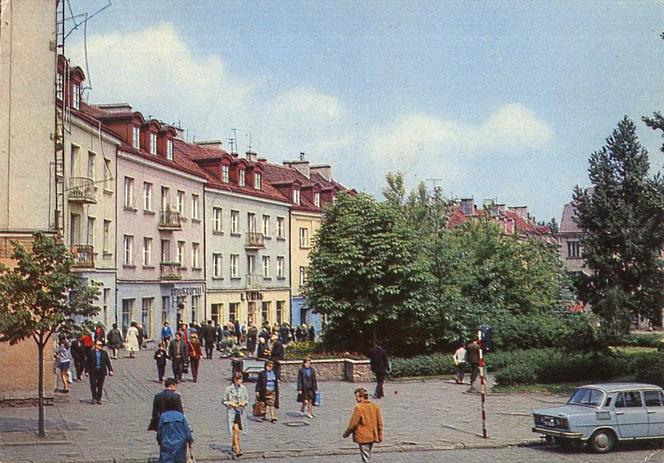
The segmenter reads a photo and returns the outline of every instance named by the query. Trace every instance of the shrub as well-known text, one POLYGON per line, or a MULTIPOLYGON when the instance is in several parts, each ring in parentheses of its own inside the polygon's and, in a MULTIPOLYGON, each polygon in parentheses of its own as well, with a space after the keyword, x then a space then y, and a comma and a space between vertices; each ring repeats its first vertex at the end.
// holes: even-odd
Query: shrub
POLYGON ((652 347, 654 348, 659 347, 662 342, 663 338, 661 334, 657 333, 651 333, 643 334, 635 333, 631 333, 626 335, 621 338, 617 345, 626 346, 648 347, 652 347))
POLYGON ((352 352, 340 352, 326 351, 323 343, 316 343, 308 341, 303 342, 293 342, 288 344, 285 348, 285 360, 301 360, 308 356, 314 359, 349 358, 357 360, 366 359, 366 356, 360 353, 352 352))
POLYGON ((636 380, 640 382, 655 384, 664 388, 664 353, 658 352, 649 352, 647 353, 639 353, 638 355, 634 355, 635 359, 633 363, 633 368, 636 376, 636 380))
POLYGON ((396 358, 392 359, 392 370, 390 376, 393 378, 419 376, 431 376, 447 374, 451 374, 455 372, 455 367, 451 355, 447 354, 435 354, 431 355, 426 355, 409 358, 396 358))

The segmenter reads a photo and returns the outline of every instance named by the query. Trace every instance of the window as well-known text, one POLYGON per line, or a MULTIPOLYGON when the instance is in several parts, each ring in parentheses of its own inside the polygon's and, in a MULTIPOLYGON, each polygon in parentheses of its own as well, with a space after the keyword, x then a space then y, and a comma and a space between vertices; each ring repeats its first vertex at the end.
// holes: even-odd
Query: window
POLYGON ((280 325, 283 323, 283 316, 285 304, 285 301, 277 301, 276 304, 276 314, 275 312, 276 323, 280 325))
POLYGON ((62 101, 63 99, 63 89, 64 91, 63 77, 62 73, 58 72, 57 74, 56 81, 56 98, 62 101))
POLYGON ((299 231, 299 244, 300 248, 308 248, 309 246, 309 238, 308 229, 306 228, 300 228, 299 231))
POLYGON ((95 222, 95 218, 92 217, 88 217, 87 224, 87 229, 86 244, 94 246, 94 240, 95 222))
POLYGON ((270 234, 270 216, 266 215, 263 215, 262 220, 262 232, 265 236, 269 236, 270 234))
POLYGON ((103 291, 103 322, 105 327, 109 326, 108 325, 108 317, 110 305, 110 299, 111 289, 109 288, 104 288, 103 291))
POLYGON ((167 139, 167 159, 169 160, 173 160, 173 141, 169 139, 168 141, 167 139))
POLYGON ((96 157, 95 153, 91 152, 88 152, 87 177, 93 180, 94 181, 96 177, 95 176, 95 169, 96 157))
POLYGON ((183 241, 178 241, 177 250, 177 262, 181 268, 182 266, 183 268, 185 261, 185 242, 183 241))
POLYGON ((222 165, 222 182, 227 183, 229 182, 229 166, 227 165, 222 165))
POLYGON ((111 225, 111 221, 107 220, 104 220, 103 225, 103 251, 105 254, 110 252, 110 241, 111 225))
POLYGON ((169 263, 170 261, 170 241, 168 240, 161 240, 161 262, 164 263, 169 263))
POLYGON ((222 208, 217 207, 213 207, 212 215, 212 219, 213 231, 214 232, 218 233, 223 231, 222 224, 222 208))
POLYGON ((255 233, 256 231, 256 218, 255 213, 248 213, 247 216, 248 232, 251 233, 255 233))
POLYGON ((261 305, 261 319, 262 319, 261 323, 264 324, 269 323, 269 317, 271 301, 263 301, 261 305))
POLYGON ((262 180, 262 174, 260 173, 255 173, 254 180, 254 185, 255 189, 260 190, 261 190, 262 180))
POLYGON ((266 278, 270 278, 270 257, 268 256, 264 256, 262 257, 263 277, 266 278))
POLYGON ((163 322, 168 320, 168 314, 170 307, 170 297, 168 296, 162 296, 162 316, 161 320, 163 325, 163 322))
POLYGON ((72 104, 73 108, 78 110, 80 107, 80 88, 79 84, 75 83, 73 83, 72 88, 72 104))
POLYGON ((646 407, 659 407, 664 405, 663 397, 661 392, 656 390, 651 390, 649 391, 643 391, 644 399, 646 407))
POLYGON ((134 204, 134 179, 130 177, 125 177, 124 182, 124 202, 125 208, 133 208, 134 204))
POLYGON ((284 265, 285 257, 283 256, 278 256, 277 259, 277 277, 280 278, 284 278, 284 265))
POLYGON ((143 265, 146 266, 151 266, 152 244, 152 238, 150 238, 146 237, 145 239, 144 237, 143 248, 143 265))
POLYGON ((140 148, 140 141, 141 129, 138 127, 134 126, 132 130, 132 144, 133 148, 139 150, 140 148))
POLYGON ((144 211, 152 211, 152 193, 153 187, 152 183, 144 182, 143 194, 144 198, 144 206, 143 204, 144 211))
POLYGON ((577 241, 569 241, 567 242, 568 252, 568 258, 579 258, 580 256, 580 243, 577 241))
POLYGON ((133 235, 124 235, 124 265, 129 265, 127 266, 133 265, 133 235))
POLYGON ((167 187, 162 186, 161 189, 161 208, 163 212, 167 211, 170 207, 170 189, 167 187))
POLYGON ((300 190, 298 189, 294 189, 293 192, 292 197, 293 195, 293 203, 297 205, 300 205, 300 190))
POLYGON ((255 256, 251 255, 250 255, 248 256, 247 257, 247 275, 254 275, 255 271, 255 256))
POLYGON ((177 194, 177 209, 178 213, 182 216, 184 216, 185 192, 178 189, 177 194))
POLYGON ((222 278, 222 254, 220 253, 213 253, 213 278, 222 278))
POLYGON ((238 234, 239 232, 239 211, 232 210, 231 213, 231 234, 238 234))
POLYGON ((192 195, 192 210, 191 215, 192 213, 192 219, 198 220, 199 218, 199 195, 193 194, 192 195))
POLYGON ((196 295, 192 295, 191 300, 191 322, 197 322, 199 318, 198 315, 199 315, 200 305, 200 296, 196 295))
POLYGON ((126 332, 129 327, 130 322, 133 318, 133 313, 134 299, 123 299, 122 304, 122 314, 121 325, 123 333, 126 335, 126 332))
POLYGON ((229 303, 229 322, 233 322, 237 319, 238 315, 239 303, 229 303))
POLYGON ((71 146, 70 161, 70 176, 73 176, 71 177, 77 176, 78 170, 78 164, 79 154, 80 148, 77 146, 72 144, 71 146))
POLYGON ((239 276, 239 255, 237 254, 231 254, 230 257, 230 272, 231 278, 238 278, 239 276))
POLYGON ((641 395, 639 391, 628 391, 619 393, 616 399, 615 406, 617 408, 634 408, 642 406, 641 395))
POLYGON ((150 154, 156 155, 157 153, 157 134, 153 133, 150 133, 150 144, 149 148, 150 154))
POLYGON ((299 286, 304 286, 306 278, 306 267, 301 266, 300 268, 299 266, 299 286))
POLYGON ((246 173, 244 169, 240 169, 242 170, 239 170, 239 181, 238 179, 239 186, 245 186, 245 175, 246 173))
POLYGON ((316 207, 320 207, 320 193, 318 192, 314 192, 314 203, 316 207))
POLYGON ((277 220, 277 237, 280 238, 284 238, 284 218, 282 217, 278 217, 277 220))
POLYGON ((145 335, 148 339, 150 337, 150 333, 152 333, 152 309, 154 298, 142 298, 142 305, 141 322, 143 326, 145 335))
POLYGON ((192 243, 192 268, 195 269, 200 268, 200 244, 198 243, 192 243))
POLYGON ((113 183, 110 182, 113 180, 113 174, 111 169, 112 165, 110 159, 104 159, 104 170, 103 174, 104 188, 105 189, 109 191, 112 189, 113 183))
POLYGON ((220 325, 222 324, 223 304, 211 304, 211 320, 212 320, 214 324, 218 324, 220 325))

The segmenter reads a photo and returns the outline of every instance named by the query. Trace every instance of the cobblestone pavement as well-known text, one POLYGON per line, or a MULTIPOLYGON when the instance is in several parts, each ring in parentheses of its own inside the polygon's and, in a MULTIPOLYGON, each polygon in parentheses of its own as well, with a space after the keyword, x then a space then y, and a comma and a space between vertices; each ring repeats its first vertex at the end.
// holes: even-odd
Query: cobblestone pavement
MULTIPOLYGON (((132 461, 143 462, 156 459, 158 452, 154 433, 146 430, 150 418, 153 395, 164 388, 157 382, 152 351, 140 351, 137 359, 122 358, 113 362, 117 375, 106 379, 103 405, 91 405, 88 382, 74 383, 68 396, 59 394, 54 406, 46 408, 47 429, 55 433, 47 445, 8 445, 36 428, 36 408, 0 409, 0 462, 132 461)), ((380 450, 403 451, 432 450, 477 447, 498 447, 539 440, 530 430, 532 408, 561 402, 561 397, 528 394, 490 395, 488 399, 489 439, 481 439, 480 400, 478 394, 464 394, 466 387, 439 381, 387 382, 385 398, 380 401, 385 420, 385 440, 380 450)), ((295 384, 282 383, 278 424, 250 421, 241 443, 247 458, 263 457, 269 459, 316 455, 353 454, 357 451, 352 441, 340 438, 354 406, 353 390, 360 385, 343 382, 325 382, 320 384, 324 406, 316 408, 316 417, 312 420, 298 416, 295 384)), ((178 386, 189 421, 194 431, 196 457, 200 462, 230 459, 229 439, 225 426, 225 410, 221 403, 221 396, 230 376, 230 363, 227 359, 202 361, 199 383, 188 381, 178 386)), ((254 384, 248 381, 247 386, 253 393, 254 384)))

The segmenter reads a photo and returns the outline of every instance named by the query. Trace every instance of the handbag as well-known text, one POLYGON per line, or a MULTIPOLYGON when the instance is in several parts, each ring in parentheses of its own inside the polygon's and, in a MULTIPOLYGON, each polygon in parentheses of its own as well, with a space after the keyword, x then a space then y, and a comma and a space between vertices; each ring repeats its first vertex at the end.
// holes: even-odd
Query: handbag
POLYGON ((182 369, 183 373, 188 373, 189 371, 189 364, 188 362, 184 362, 183 365, 182 369))
POLYGON ((196 461, 195 457, 193 453, 193 449, 194 448, 190 447, 188 449, 187 459, 187 463, 196 463, 196 461))
POLYGON ((261 417, 266 415, 266 409, 265 402, 261 401, 256 401, 253 405, 253 410, 252 408, 253 416, 257 417, 261 417))
POLYGON ((314 397, 314 401, 313 405, 316 406, 321 406, 322 404, 322 395, 320 391, 316 391, 314 397))

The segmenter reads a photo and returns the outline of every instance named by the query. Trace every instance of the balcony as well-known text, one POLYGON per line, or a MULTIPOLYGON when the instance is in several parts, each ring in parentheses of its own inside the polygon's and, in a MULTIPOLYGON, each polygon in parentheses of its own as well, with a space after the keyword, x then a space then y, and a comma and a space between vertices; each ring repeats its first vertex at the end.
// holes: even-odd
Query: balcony
POLYGON ((73 245, 69 248, 74 259, 74 264, 71 266, 74 268, 94 268, 95 264, 94 259, 94 247, 91 245, 73 245))
POLYGON ((180 213, 177 211, 167 210, 161 212, 160 217, 159 230, 166 231, 177 231, 182 230, 182 227, 180 213))
POLYGON ((182 277, 181 271, 180 264, 176 262, 171 262, 167 263, 160 263, 160 274, 162 280, 180 280, 182 277))
POLYGON ((246 240, 245 249, 261 249, 265 247, 264 236, 262 233, 252 232, 248 232, 246 235, 246 240))
POLYGON ((256 290, 260 289, 260 286, 259 279, 258 275, 246 275, 246 288, 250 290, 256 290))
POLYGON ((96 189, 94 180, 87 177, 69 177, 68 194, 68 199, 72 202, 84 204, 96 204, 96 189))

